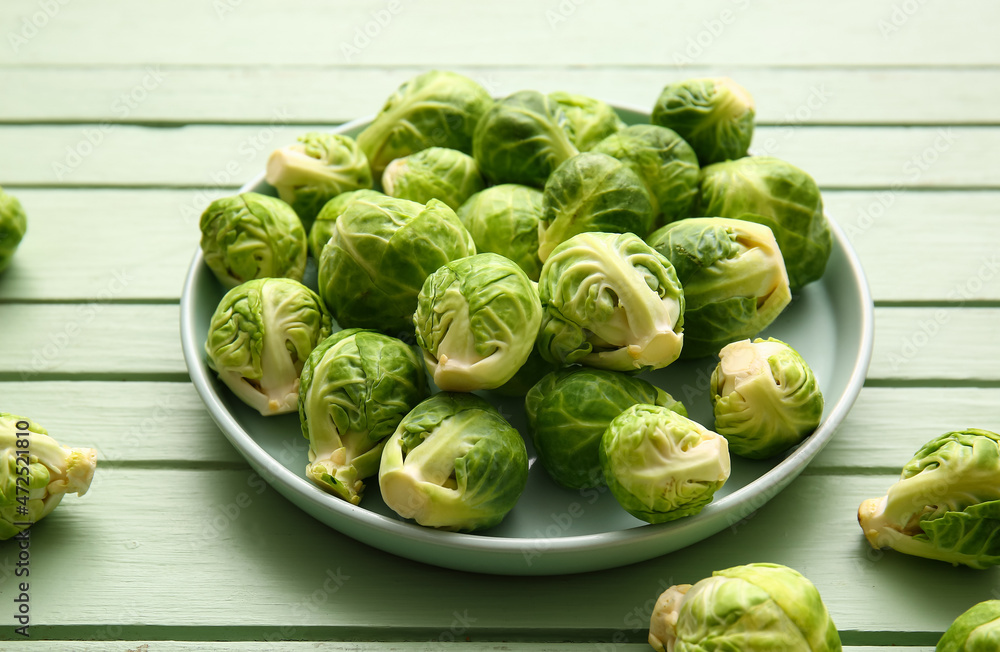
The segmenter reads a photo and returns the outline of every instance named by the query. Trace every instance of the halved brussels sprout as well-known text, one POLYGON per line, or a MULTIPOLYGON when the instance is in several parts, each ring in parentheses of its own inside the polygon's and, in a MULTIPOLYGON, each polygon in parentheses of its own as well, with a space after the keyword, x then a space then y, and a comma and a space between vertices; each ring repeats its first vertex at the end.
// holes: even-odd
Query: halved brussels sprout
POLYGON ((650 621, 649 644, 659 652, 699 652, 711 650, 778 652, 839 652, 842 648, 839 634, 816 587, 805 577, 793 569, 777 564, 754 563, 718 571, 695 584, 676 585, 663 592, 657 601, 650 621))
POLYGON ((219 304, 211 319, 205 347, 209 365, 239 399, 265 416, 297 411, 300 375, 306 360, 316 346, 331 334, 331 319, 317 294, 295 280, 280 278, 265 278, 249 281, 228 291, 219 304))
POLYGON ((217 199, 209 205, 200 217, 201 247, 205 262, 224 287, 232 288, 252 279, 280 277, 301 281, 305 270, 307 255, 307 238, 300 219, 291 207, 280 199, 251 192, 217 199))
POLYGON ((697 197, 700 168, 694 150, 675 131, 655 125, 632 125, 596 144, 591 151, 609 155, 623 162, 639 176, 649 189, 653 204, 653 211, 662 224, 689 217, 697 197))
POLYGON ((385 195, 378 191, 370 189, 360 189, 362 190, 349 191, 336 196, 325 204, 318 214, 309 232, 308 243, 310 253, 318 260, 323 248, 333 234, 335 222, 353 200, 358 199, 371 199, 385 195))
POLYGON ((39 521, 55 509, 66 494, 84 495, 90 487, 97 463, 97 450, 90 448, 69 448, 50 437, 45 429, 30 419, 0 412, 0 540, 10 539, 39 521))
POLYGON ((311 132, 298 138, 298 143, 274 150, 267 161, 265 177, 267 182, 277 190, 278 196, 295 210, 307 231, 318 213, 328 201, 344 192, 372 187, 373 180, 367 159, 353 138, 339 134, 311 132))
POLYGON ((431 147, 445 147, 471 154, 473 133, 480 119, 493 102, 486 90, 474 80, 453 72, 433 70, 419 75, 402 84, 389 98, 377 116, 358 136, 357 141, 367 157, 373 174, 378 178, 391 161, 431 147))
POLYGON ((432 147, 393 161, 386 167, 382 177, 382 185, 386 195, 418 202, 423 204, 432 199, 440 200, 455 210, 470 197, 484 188, 484 182, 474 158, 457 150, 439 147, 432 147))
POLYGON ((471 237, 452 209, 438 200, 430 200, 426 205, 386 196, 353 199, 335 222, 332 235, 320 254, 318 277, 320 293, 340 327, 372 328, 393 333, 412 332, 412 318, 417 306, 417 296, 426 278, 445 263, 476 253, 471 237))
POLYGON ((310 441, 306 476, 322 488, 354 504, 359 504, 365 490, 364 480, 377 474, 384 444, 406 414, 428 396, 424 365, 414 349, 399 340, 370 330, 348 329, 334 334, 314 348, 302 370, 298 401, 298 408, 303 435, 310 441))
POLYGON ((711 502, 716 491, 723 486, 730 474, 730 460, 726 439, 667 407, 657 405, 637 404, 628 408, 611 421, 600 442, 599 459, 605 480, 616 500, 632 515, 650 523, 661 523, 696 514, 711 502))
POLYGON ((556 168, 545 184, 543 195, 543 213, 539 228, 539 258, 544 262, 558 244, 579 233, 589 232, 634 233, 643 238, 653 228, 655 216, 651 196, 645 184, 628 166, 607 154, 583 153, 569 159, 556 168))
POLYGON ((414 319, 417 342, 423 350, 425 362, 437 386, 444 391, 471 391, 497 388, 510 380, 526 361, 533 348, 541 320, 541 306, 535 285, 515 263, 497 254, 485 253, 467 257, 445 264, 427 278, 419 294, 414 319))
POLYGON ((683 344, 682 326, 685 302, 682 289, 670 262, 633 234, 581 233, 560 244, 543 266, 539 282, 539 293, 544 310, 538 342, 539 351, 544 358, 558 364, 579 363, 594 367, 623 371, 663 368, 678 358, 683 344))
POLYGON ((582 367, 573 367, 552 372, 543 377, 525 396, 525 406, 530 433, 540 462, 552 478, 561 485, 576 489, 605 485, 599 458, 601 439, 612 420, 633 404, 648 404, 662 406, 687 416, 686 408, 663 390, 641 379, 618 372, 582 367))
POLYGON ((751 343, 749 339, 731 343, 721 350, 719 363, 712 374, 710 388, 715 419, 715 430, 727 438, 731 452, 746 458, 763 459, 779 454, 799 443, 816 429, 822 420, 824 400, 814 373, 806 362, 792 347, 774 338, 758 339, 751 343))
POLYGON ((666 85, 654 106, 651 118, 653 124, 672 129, 693 147, 702 166, 722 161, 744 157, 751 142, 754 128, 755 108, 753 99, 749 92, 730 78, 718 78, 692 79, 666 85))
POLYGON ((1000 564, 1000 434, 975 428, 943 434, 924 445, 902 469, 900 480, 890 487, 885 496, 864 501, 859 508, 859 523, 873 549, 890 548, 902 553, 982 569, 1000 564))
POLYGON ((542 264, 538 256, 539 225, 543 211, 542 191, 518 184, 500 184, 486 189, 473 195, 459 209, 457 214, 472 236, 478 251, 497 253, 513 261, 534 281, 538 280, 542 264))
POLYGON ((646 241, 656 250, 670 260, 684 289, 685 303, 685 343, 681 356, 686 358, 713 355, 728 343, 755 336, 775 320, 791 300, 788 280, 780 250, 769 228, 761 224, 725 218, 690 218, 667 225, 651 235, 646 241))
POLYGON ((517 183, 541 188, 553 170, 566 160, 578 154, 570 122, 558 103, 537 91, 519 91, 495 103, 483 116, 476 128, 473 140, 473 154, 483 174, 494 183, 517 183))
POLYGON ((804 171, 782 160, 770 157, 747 157, 740 160, 712 165, 702 169, 697 214, 733 218, 764 224, 771 229, 782 253, 792 292, 822 277, 832 248, 832 235, 824 213, 821 194, 814 180, 804 171))
POLYGON ((26 215, 20 202, 16 197, 6 192, 0 186, 0 273, 8 267, 17 248, 26 233, 27 225, 26 215))
POLYGON ((420 403, 402 421, 384 448, 379 475, 381 492, 387 506, 404 518, 411 518, 421 525, 455 531, 479 530, 497 525, 515 505, 527 482, 528 462, 525 444, 518 431, 511 426, 490 403, 475 395, 441 392, 420 403))
POLYGON ((976 604, 958 617, 947 630, 937 644, 934 652, 989 652, 1000 649, 1000 600, 990 600, 976 604))
POLYGON ((587 96, 558 91, 550 93, 548 97, 559 104, 571 125, 574 136, 574 143, 580 152, 588 151, 603 139, 626 127, 624 123, 613 108, 605 102, 587 96))

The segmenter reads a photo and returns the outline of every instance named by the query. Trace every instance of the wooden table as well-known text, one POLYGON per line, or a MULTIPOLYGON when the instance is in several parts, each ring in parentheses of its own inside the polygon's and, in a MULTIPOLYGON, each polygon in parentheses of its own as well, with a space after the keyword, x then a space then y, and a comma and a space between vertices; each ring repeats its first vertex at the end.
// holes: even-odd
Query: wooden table
POLYGON ((342 3, 251 0, 4 0, 0 19, 0 184, 21 198, 30 218, 29 234, 0 284, 0 408, 32 416, 67 444, 96 446, 101 460, 91 494, 70 498, 31 535, 31 640, 13 635, 14 545, 0 543, 0 639, 0 648, 24 650, 436 650, 444 640, 463 650, 643 650, 651 603, 665 584, 695 581, 720 568, 753 561, 783 562, 805 573, 820 590, 849 650, 929 650, 955 617, 977 601, 998 597, 999 575, 869 549, 854 518, 860 500, 882 494, 915 450, 934 435, 971 426, 1000 431, 1000 109, 1000 5, 985 0, 844 2, 520 0, 492 3, 400 0, 342 3), (852 412, 829 446, 789 488, 745 521, 685 550, 617 570, 541 578, 499 577, 444 570, 397 558, 353 541, 312 519, 260 482, 211 421, 187 377, 179 346, 178 304, 184 273, 198 243, 197 216, 212 198, 229 193, 259 172, 269 151, 303 132, 374 112, 400 82, 428 68, 455 69, 480 81, 496 96, 527 88, 573 91, 648 108, 666 81, 726 73, 750 89, 759 104, 755 147, 801 165, 821 183, 829 215, 846 229, 864 263, 876 303, 876 346, 867 382, 852 412))

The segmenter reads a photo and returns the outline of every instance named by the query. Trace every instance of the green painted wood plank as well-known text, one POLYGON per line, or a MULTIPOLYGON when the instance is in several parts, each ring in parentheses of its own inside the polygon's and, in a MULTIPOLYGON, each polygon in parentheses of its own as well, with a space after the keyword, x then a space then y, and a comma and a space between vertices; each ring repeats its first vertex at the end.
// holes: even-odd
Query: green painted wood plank
MULTIPOLYGON (((0 361, 0 375, 23 379, 51 379, 51 375, 136 374, 182 376, 185 372, 179 344, 177 306, 89 302, 81 304, 9 304, 3 308, 6 319, 0 321, 0 342, 4 343, 0 361)), ((995 363, 1000 345, 994 335, 1000 308, 878 308, 876 312, 876 341, 868 379, 889 382, 979 382, 994 383, 1000 380, 1000 372, 995 363)))
MULTIPOLYGON (((375 112, 397 86, 421 71, 414 67, 289 67, 200 68, 157 66, 92 68, 27 66, 0 68, 0 88, 18 88, 0 107, 0 121, 27 122, 67 122, 266 123, 273 118, 276 97, 298 121, 314 123, 342 122, 375 112), (238 96, 239 102, 225 101, 238 96)), ((493 95, 502 96, 527 87, 543 91, 566 90, 587 94, 615 103, 649 109, 665 84, 686 78, 731 74, 755 96, 759 124, 996 124, 995 94, 988 91, 1000 87, 1000 71, 989 69, 779 69, 702 67, 690 68, 654 64, 644 68, 558 68, 544 62, 537 68, 455 66, 454 70, 481 82, 493 95)))
POLYGON ((97 448, 100 464, 161 464, 176 467, 203 465, 225 466, 244 465, 244 461, 216 427, 191 383, 133 382, 40 381, 32 383, 16 382, 0 382, 0 410, 29 416, 48 429, 51 435, 66 445, 97 448))
MULTIPOLYGON (((16 151, 19 156, 0 159, 0 177, 7 186, 38 184, 73 186, 103 184, 127 186, 225 186, 242 184, 260 172, 270 151, 308 130, 322 127, 284 124, 294 115, 275 97, 275 123, 249 126, 191 126, 171 128, 151 128, 127 125, 88 125, 0 126, 0 151, 16 151)), ((880 127, 801 127, 790 125, 765 127, 755 130, 754 152, 782 157, 809 171, 823 187, 839 188, 937 187, 1000 188, 1000 166, 995 165, 1000 145, 1000 127, 922 127, 902 128, 880 127)))
POLYGON ((997 64, 1000 58, 990 39, 1000 14, 994 4, 973 0, 918 4, 908 12, 890 5, 853 0, 838 3, 836 10, 807 3, 792 5, 776 1, 717 0, 663 5, 652 0, 631 4, 627 12, 613 2, 566 3, 528 0, 472 7, 457 0, 442 0, 432 3, 374 0, 352 3, 320 4, 299 0, 274 4, 259 2, 204 3, 197 0, 159 1, 124 7, 112 0, 62 5, 35 22, 46 23, 31 35, 31 23, 40 6, 31 0, 17 0, 7 5, 0 31, 27 35, 20 44, 8 40, 5 58, 8 62, 82 65, 148 62, 197 65, 227 64, 392 65, 404 60, 412 65, 435 66, 505 63, 510 65, 561 64, 649 65, 689 62, 716 65, 914 65, 997 64), (295 34, 293 44, 270 45, 275 34, 295 34), (178 47, 179 43, 198 44, 194 47, 178 47), (80 47, 84 33, 87 47, 80 47))
MULTIPOLYGON (((186 270, 198 245, 197 217, 210 200, 234 189, 136 190, 37 189, 8 188, 20 198, 30 218, 30 229, 13 262, 0 281, 0 300, 45 301, 99 299, 110 291, 108 284, 117 276, 127 275, 128 281, 114 299, 172 301, 179 299, 186 270)), ((993 191, 970 192, 848 191, 825 191, 826 211, 843 227, 862 260, 876 301, 901 302, 930 301, 979 302, 1000 300, 1000 275, 997 270, 995 206, 1000 202, 1000 193, 993 191)))
MULTIPOLYGON (((665 586, 696 581, 723 567, 758 561, 781 562, 801 571, 817 585, 847 645, 931 645, 956 616, 971 605, 994 595, 999 570, 977 571, 870 549, 856 523, 857 504, 884 491, 893 476, 803 476, 762 508, 701 543, 654 560, 609 571, 543 578, 490 577, 436 568, 397 558, 350 540, 298 511, 248 471, 120 469, 109 469, 86 497, 70 499, 32 531, 30 556, 33 635, 85 640, 121 625, 121 637, 142 638, 141 627, 159 632, 158 638, 190 638, 184 632, 216 627, 216 638, 229 639, 248 628, 258 632, 286 630, 285 638, 350 640, 378 635, 381 640, 439 641, 457 629, 473 640, 595 641, 642 642, 654 599, 665 586), (121 587, 142 598, 123 602, 121 587), (934 591, 925 590, 928 576, 934 576, 934 591)), ((0 568, 11 569, 13 551, 9 543, 0 548, 0 568)), ((10 595, 12 575, 0 579, 2 595, 10 595)), ((1 627, 11 626, 10 611, 0 613, 1 627)))

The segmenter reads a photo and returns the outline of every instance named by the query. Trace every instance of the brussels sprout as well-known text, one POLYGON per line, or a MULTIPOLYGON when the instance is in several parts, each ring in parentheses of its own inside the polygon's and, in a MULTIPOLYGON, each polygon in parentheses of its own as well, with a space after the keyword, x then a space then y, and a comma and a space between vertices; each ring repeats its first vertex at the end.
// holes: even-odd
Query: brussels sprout
POLYGON ((890 487, 884 497, 864 501, 859 508, 858 519, 867 539, 875 549, 890 548, 903 553, 982 569, 1000 564, 1000 435, 986 430, 968 429, 944 434, 923 446, 903 468, 900 480, 890 487))
POLYGON ((367 159, 355 140, 345 135, 315 132, 311 132, 299 137, 298 143, 274 150, 268 159, 265 180, 276 189, 279 197, 293 208, 302 221, 304 228, 308 230, 317 214, 330 199, 345 192, 372 187, 373 180, 367 159))
POLYGON ((995 650, 1000 650, 1000 600, 990 600, 976 604, 958 617, 947 630, 936 646, 935 652, 991 652, 995 650))
POLYGON ((596 144, 591 152, 609 155, 621 161, 636 173, 649 189, 655 216, 659 216, 662 224, 690 216, 697 196, 699 177, 699 165, 693 149, 678 135, 670 129, 653 125, 632 125, 596 144))
POLYGON ((473 140, 473 154, 483 174, 494 183, 517 183, 541 188, 553 170, 566 160, 578 154, 571 125, 560 105, 537 91, 519 91, 497 102, 485 113, 476 128, 473 140))
POLYGON ((666 407, 687 417, 686 409, 666 392, 641 379, 618 372, 580 367, 576 367, 552 372, 543 377, 526 395, 525 406, 529 428, 539 461, 554 480, 563 486, 576 489, 605 485, 599 459, 599 450, 602 436, 614 418, 633 405, 648 404, 666 407))
POLYGON ((559 104, 571 125, 574 136, 574 142, 578 150, 582 152, 588 151, 603 139, 625 128, 625 125, 611 106, 604 102, 590 97, 560 91, 551 93, 547 97, 559 104))
POLYGON ((587 232, 634 233, 644 238, 653 227, 655 217, 652 198, 645 184, 628 166, 608 155, 596 153, 582 153, 564 162, 556 169, 545 184, 543 196, 543 213, 539 228, 539 258, 544 262, 558 244, 579 233, 587 232))
POLYGON ((526 361, 534 345, 541 321, 541 307, 537 291, 530 279, 515 263, 497 254, 483 253, 449 262, 427 277, 419 294, 414 318, 417 342, 423 350, 424 360, 437 386, 444 391, 471 391, 496 388, 510 380, 526 361))
POLYGON ((391 161, 431 147, 445 147, 471 154, 473 133, 479 120, 494 102, 483 87, 468 77, 447 71, 429 71, 413 78, 401 85, 389 98, 377 116, 358 136, 357 141, 367 157, 373 173, 379 177, 391 161))
POLYGON ((539 294, 544 309, 538 343, 540 354, 551 362, 562 364, 582 363, 589 366, 622 371, 665 367, 679 357, 683 342, 682 332, 684 303, 683 291, 670 262, 633 234, 582 233, 557 246, 544 265, 539 279, 539 294))
POLYGON ((731 159, 745 157, 753 136, 755 112, 754 100, 748 91, 730 78, 722 77, 711 79, 692 79, 666 85, 653 108, 651 119, 653 124, 672 129, 693 147, 702 166, 731 159))
POLYGON ((0 411, 0 540, 6 540, 17 535, 49 514, 57 507, 65 495, 75 493, 82 496, 89 490, 96 467, 97 451, 91 448, 69 448, 61 445, 47 433, 46 429, 29 419, 0 411))
POLYGON ((25 234, 27 227, 26 215, 20 202, 17 198, 6 192, 0 186, 0 272, 8 267, 15 252, 25 234))
POLYGON ((383 196, 353 200, 334 223, 333 233, 320 254, 318 277, 320 293, 340 326, 366 328, 397 332, 410 332, 413 327, 412 317, 417 305, 417 296, 426 278, 443 264, 475 253, 475 244, 453 210, 438 200, 431 200, 425 206, 415 202, 383 196))
POLYGON ((740 160, 713 165, 702 169, 697 214, 733 218, 764 224, 771 229, 783 255, 791 289, 795 291, 822 276, 832 249, 832 238, 829 225, 823 211, 822 197, 814 180, 802 170, 782 160, 769 157, 749 157, 740 160))
POLYGON ((441 392, 422 402, 405 417, 387 443, 382 455, 379 480, 382 496, 387 506, 404 518, 411 518, 421 525, 456 531, 480 530, 497 525, 515 505, 527 482, 528 462, 525 444, 519 433, 487 401, 472 394, 456 394, 441 392))
POLYGON ((208 364, 237 397, 264 416, 293 412, 297 409, 300 376, 304 363, 318 343, 330 335, 331 329, 330 317, 318 296, 299 282, 282 278, 266 278, 249 281, 228 291, 221 301, 211 319, 206 344, 208 364))
POLYGON ((763 459, 776 455, 799 443, 816 429, 822 418, 824 400, 814 373, 804 360, 792 347, 774 338, 763 340, 758 338, 751 343, 749 339, 731 343, 720 351, 720 361, 712 375, 710 385, 716 431, 728 439, 731 452, 746 458, 763 459))
POLYGON ((374 331, 347 329, 334 334, 314 348, 302 370, 298 401, 298 409, 303 433, 310 443, 306 475, 322 488, 354 504, 360 503, 365 487, 363 480, 376 475, 385 442, 408 412, 428 396, 425 373, 422 362, 413 349, 399 340, 374 331))
POLYGON ((690 218, 667 225, 654 233, 646 240, 652 247, 671 261, 684 290, 686 337, 681 356, 686 358, 713 355, 728 343, 754 336, 774 321, 791 300, 788 280, 780 250, 769 228, 760 224, 724 218, 690 218))
POLYGON ((659 652, 701 652, 711 650, 778 652, 837 652, 843 649, 839 634, 815 586, 796 570, 778 564, 754 563, 718 571, 694 584, 675 585, 663 592, 656 602, 650 621, 649 644, 659 652))
POLYGON ((251 192, 217 199, 209 205, 200 217, 201 247, 205 262, 224 287, 233 288, 246 281, 259 278, 280 277, 301 281, 305 270, 307 255, 307 238, 300 219, 287 203, 275 198, 251 192))
POLYGON ((424 204, 431 199, 439 199, 455 210, 472 195, 482 190, 485 185, 475 160, 470 156, 457 150, 439 147, 432 147, 393 161, 386 168, 382 177, 382 186, 387 195, 424 204))
POLYGON ((484 190, 475 194, 459 208, 458 215, 472 236, 478 251, 497 253, 515 262, 534 281, 538 280, 542 264, 538 256, 539 225, 542 214, 542 192, 534 188, 516 184, 501 184, 484 190))
MULTIPOLYGON (((537 346, 533 345, 526 361, 510 380, 493 390, 494 394, 506 397, 518 397, 522 398, 547 374, 557 370, 561 367, 544 359, 538 351, 537 346)), ((537 293, 537 284, 534 284, 536 288, 537 293)))
POLYGON ((336 220, 346 209, 349 203, 356 199, 370 199, 385 196, 381 192, 369 189, 360 189, 362 190, 349 191, 336 196, 325 204, 317 216, 309 232, 308 241, 309 249, 313 256, 318 260, 324 246, 329 240, 333 233, 336 220))
POLYGON ((636 404, 628 408, 612 420, 603 434, 599 445, 599 461, 607 485, 618 502, 633 516, 651 523, 661 523, 696 514, 712 501, 714 494, 730 476, 730 459, 725 438, 667 407, 658 405, 636 404))

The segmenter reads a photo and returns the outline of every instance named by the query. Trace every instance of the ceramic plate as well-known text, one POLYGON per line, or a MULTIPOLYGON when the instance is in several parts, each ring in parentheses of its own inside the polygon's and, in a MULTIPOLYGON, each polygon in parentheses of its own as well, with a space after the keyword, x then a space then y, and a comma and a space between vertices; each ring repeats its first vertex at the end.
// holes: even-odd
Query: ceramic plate
MULTIPOLYGON (((698 514, 665 524, 649 525, 627 514, 606 489, 569 490, 556 485, 537 463, 527 436, 531 467, 526 491, 501 525, 481 533, 468 534, 439 531, 399 519, 381 500, 376 481, 370 481, 364 501, 357 507, 326 493, 304 478, 308 443, 301 433, 297 414, 264 418, 235 398, 206 365, 204 348, 209 320, 224 292, 197 252, 190 268, 181 300, 181 334, 185 359, 193 384, 224 434, 262 477, 297 506, 342 533, 367 544, 404 557, 444 567, 497 574, 538 575, 591 571, 625 565, 663 555, 697 542, 748 517, 796 477, 831 438, 861 390, 871 355, 873 339, 873 306, 861 265, 842 230, 833 222, 833 249, 824 278, 804 288, 777 320, 760 336, 780 338, 798 350, 815 371, 827 402, 823 420, 816 432, 782 458, 759 463, 733 457, 731 477, 708 507, 698 514)), ((682 361, 644 376, 685 403, 693 419, 712 427, 708 380, 716 360, 682 361)), ((527 434, 522 401, 497 398, 499 408, 523 434, 527 434)), ((628 109, 617 109, 627 124, 648 123, 648 114, 628 109)), ((274 194, 262 175, 240 190, 274 194)), ((370 119, 345 124, 333 131, 356 136, 370 119)), ((314 264, 305 279, 315 289, 314 264)))

